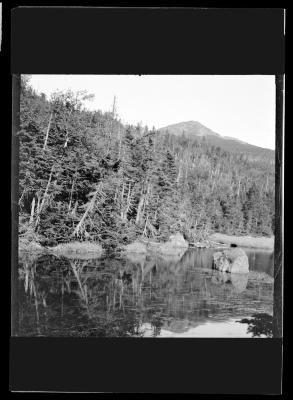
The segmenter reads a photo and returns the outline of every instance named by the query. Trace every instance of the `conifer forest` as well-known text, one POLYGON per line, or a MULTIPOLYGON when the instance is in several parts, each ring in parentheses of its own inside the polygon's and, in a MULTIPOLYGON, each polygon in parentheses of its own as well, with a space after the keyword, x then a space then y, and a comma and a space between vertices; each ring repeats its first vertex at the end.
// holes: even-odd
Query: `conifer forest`
POLYGON ((44 94, 37 94, 23 75, 21 86, 19 148, 19 236, 35 239, 44 246, 51 246, 72 241, 91 241, 100 243, 105 249, 115 249, 141 238, 164 241, 173 233, 180 232, 190 242, 200 241, 210 233, 217 232, 233 235, 270 236, 274 234, 275 196, 274 160, 245 154, 240 152, 229 152, 214 146, 203 139, 184 135, 176 136, 148 127, 124 125, 118 115, 115 98, 109 112, 86 110, 83 102, 91 95, 81 92, 55 92, 49 100, 44 94))

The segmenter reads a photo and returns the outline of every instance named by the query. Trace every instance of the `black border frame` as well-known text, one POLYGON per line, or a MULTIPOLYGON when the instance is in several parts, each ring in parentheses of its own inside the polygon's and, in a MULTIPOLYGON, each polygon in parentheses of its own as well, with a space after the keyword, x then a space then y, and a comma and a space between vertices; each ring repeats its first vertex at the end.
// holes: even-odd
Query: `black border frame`
MULTIPOLYGON (((276 206, 278 222, 275 247, 275 296, 283 290, 283 205, 282 201, 283 163, 283 89, 285 68, 284 9, 221 9, 207 8, 130 9, 75 9, 63 7, 51 8, 18 8, 11 10, 11 69, 13 83, 12 158, 12 210, 13 214, 12 233, 12 289, 11 306, 13 311, 11 333, 17 335, 17 293, 15 289, 17 281, 17 201, 17 134, 19 111, 18 99, 20 73, 65 73, 134 74, 276 74, 276 206), (97 42, 88 38, 100 38, 97 42)), ((273 304, 279 319, 274 324, 276 339, 166 339, 162 342, 155 339, 112 339, 10 338, 10 391, 48 391, 154 393, 244 393, 281 394, 282 364, 282 299, 273 304)), ((7 29, 2 36, 2 52, 7 54, 7 29)), ((2 4, 3 24, 10 25, 5 14, 10 11, 7 6, 2 4)))

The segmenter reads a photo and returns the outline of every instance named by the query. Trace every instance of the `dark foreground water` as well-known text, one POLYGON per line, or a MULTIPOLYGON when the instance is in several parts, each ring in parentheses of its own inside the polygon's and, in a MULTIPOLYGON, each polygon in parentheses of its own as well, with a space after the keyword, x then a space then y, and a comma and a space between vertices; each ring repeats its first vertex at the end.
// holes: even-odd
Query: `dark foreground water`
POLYGON ((272 337, 273 296, 273 256, 272 252, 247 250, 250 266, 250 274, 226 274, 211 269, 213 250, 207 249, 188 250, 188 251, 175 257, 155 258, 132 254, 124 259, 107 258, 94 260, 59 258, 52 256, 44 256, 38 257, 28 254, 21 256, 19 261, 20 281, 19 312, 20 336, 47 336, 158 337, 272 337))

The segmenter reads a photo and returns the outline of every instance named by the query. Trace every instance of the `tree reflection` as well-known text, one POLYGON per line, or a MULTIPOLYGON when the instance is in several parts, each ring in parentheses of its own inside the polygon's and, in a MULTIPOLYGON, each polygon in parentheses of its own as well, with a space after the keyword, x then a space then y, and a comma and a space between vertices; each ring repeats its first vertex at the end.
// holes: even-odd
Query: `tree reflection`
POLYGON ((157 314, 156 312, 155 316, 154 314, 151 321, 151 325, 153 329, 153 336, 159 336, 161 331, 161 329, 164 324, 164 320, 161 314, 157 314))
POLYGON ((260 282, 248 280, 247 276, 235 277, 207 268, 206 264, 211 256, 201 252, 186 252, 183 257, 156 257, 133 255, 127 259, 106 257, 96 260, 79 259, 50 256, 42 256, 36 259, 20 259, 21 296, 20 307, 20 323, 23 335, 62 336, 106 336, 110 337, 137 336, 144 336, 146 327, 151 328, 151 336, 160 336, 162 330, 168 326, 168 329, 176 333, 186 331, 189 327, 204 323, 211 317, 218 315, 228 318, 238 310, 255 307, 255 299, 270 305, 272 288, 269 284, 260 288, 260 282))

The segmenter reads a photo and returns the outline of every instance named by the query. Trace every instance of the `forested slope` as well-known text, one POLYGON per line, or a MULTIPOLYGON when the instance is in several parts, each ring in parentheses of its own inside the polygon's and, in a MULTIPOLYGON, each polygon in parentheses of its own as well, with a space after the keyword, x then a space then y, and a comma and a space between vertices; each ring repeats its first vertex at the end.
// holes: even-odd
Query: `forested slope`
POLYGON ((229 152, 195 138, 171 135, 139 126, 123 126, 114 111, 106 113, 86 111, 82 105, 83 93, 57 93, 49 100, 43 95, 37 95, 23 78, 21 93, 21 128, 19 134, 19 235, 37 238, 42 244, 51 245, 77 239, 98 241, 106 247, 114 247, 123 243, 128 243, 141 236, 165 241, 171 233, 181 231, 190 240, 200 240, 204 235, 213 231, 239 235, 243 234, 272 235, 274 228, 274 165, 271 160, 259 159, 251 160, 245 154, 229 152))

